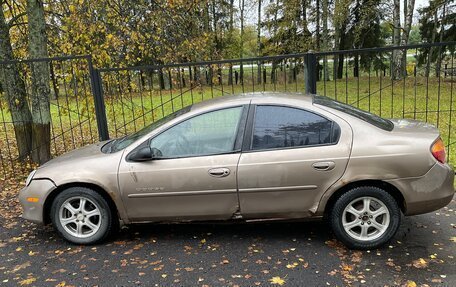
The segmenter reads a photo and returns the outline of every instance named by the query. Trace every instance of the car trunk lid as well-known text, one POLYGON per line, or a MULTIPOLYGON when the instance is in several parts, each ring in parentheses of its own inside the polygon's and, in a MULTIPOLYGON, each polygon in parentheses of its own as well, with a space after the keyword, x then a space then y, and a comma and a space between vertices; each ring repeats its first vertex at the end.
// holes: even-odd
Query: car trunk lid
POLYGON ((414 134, 419 137, 429 137, 432 141, 439 137, 439 130, 433 125, 428 123, 415 120, 407 119, 392 119, 390 120, 394 125, 394 129, 393 127, 392 133, 401 133, 414 134))

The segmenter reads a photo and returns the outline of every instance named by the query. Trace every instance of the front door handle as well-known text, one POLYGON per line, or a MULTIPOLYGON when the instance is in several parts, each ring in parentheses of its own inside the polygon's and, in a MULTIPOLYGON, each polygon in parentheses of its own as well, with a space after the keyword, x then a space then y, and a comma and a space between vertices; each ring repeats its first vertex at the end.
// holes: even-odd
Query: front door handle
POLYGON ((312 166, 315 170, 322 171, 328 171, 334 169, 335 165, 336 164, 332 161, 327 161, 325 162, 316 162, 312 164, 312 166))
POLYGON ((213 168, 208 171, 209 175, 213 176, 214 177, 225 177, 229 175, 230 173, 230 169, 226 168, 213 168))

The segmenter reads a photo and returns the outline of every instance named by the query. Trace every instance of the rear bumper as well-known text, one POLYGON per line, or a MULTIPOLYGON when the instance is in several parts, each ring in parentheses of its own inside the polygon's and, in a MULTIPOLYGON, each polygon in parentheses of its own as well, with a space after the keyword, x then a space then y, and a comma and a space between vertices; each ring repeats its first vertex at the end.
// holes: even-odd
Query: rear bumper
POLYGON ((401 191, 405 201, 405 215, 413 215, 431 212, 439 209, 449 204, 451 201, 455 193, 454 184, 454 170, 447 164, 443 165, 437 162, 424 176, 415 178, 407 178, 391 180, 386 181, 397 187, 401 191))
POLYGON ((44 204, 47 197, 56 187, 52 181, 45 179, 39 179, 37 180, 32 180, 30 184, 19 192, 19 201, 22 206, 23 210, 22 217, 27 220, 37 223, 44 224, 44 204), (26 199, 31 198, 31 197, 39 199, 35 202, 31 202, 26 199))

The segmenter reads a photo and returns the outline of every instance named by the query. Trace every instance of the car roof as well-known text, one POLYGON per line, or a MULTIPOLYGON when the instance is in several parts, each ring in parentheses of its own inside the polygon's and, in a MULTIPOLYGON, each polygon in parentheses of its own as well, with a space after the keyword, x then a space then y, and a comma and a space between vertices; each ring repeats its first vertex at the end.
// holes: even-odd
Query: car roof
POLYGON ((230 106, 234 103, 242 102, 247 103, 254 99, 257 102, 262 100, 262 99, 273 102, 282 103, 287 100, 298 100, 312 104, 313 99, 311 94, 307 94, 295 92, 253 92, 251 93, 245 93, 234 95, 220 96, 209 100, 205 100, 201 102, 197 103, 192 106, 192 111, 203 109, 214 106, 230 106))

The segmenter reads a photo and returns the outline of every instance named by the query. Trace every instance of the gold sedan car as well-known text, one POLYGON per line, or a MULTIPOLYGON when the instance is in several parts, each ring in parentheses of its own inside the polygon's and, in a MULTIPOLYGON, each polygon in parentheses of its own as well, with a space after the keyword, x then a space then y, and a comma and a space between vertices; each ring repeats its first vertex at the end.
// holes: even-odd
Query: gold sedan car
POLYGON ((367 249, 378 247, 392 238, 399 227, 402 215, 420 214, 436 210, 448 204, 454 196, 454 171, 446 162, 445 148, 437 129, 430 124, 409 120, 387 120, 325 97, 278 93, 263 93, 222 97, 185 108, 125 137, 88 146, 53 159, 31 173, 19 197, 24 210, 23 217, 34 222, 51 223, 66 240, 78 244, 92 244, 104 239, 121 225, 144 222, 166 222, 206 220, 224 220, 245 221, 263 219, 327 218, 337 238, 350 248, 367 249))

